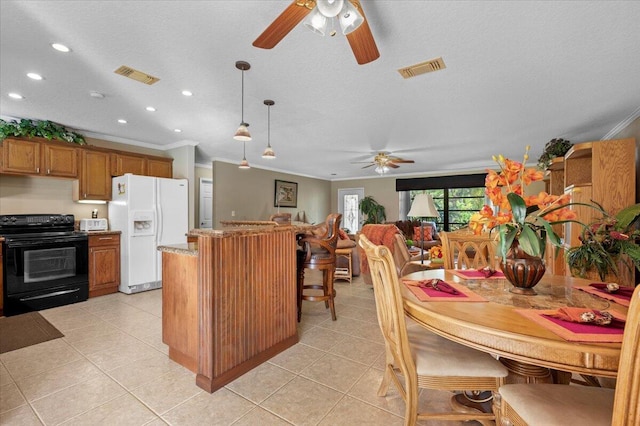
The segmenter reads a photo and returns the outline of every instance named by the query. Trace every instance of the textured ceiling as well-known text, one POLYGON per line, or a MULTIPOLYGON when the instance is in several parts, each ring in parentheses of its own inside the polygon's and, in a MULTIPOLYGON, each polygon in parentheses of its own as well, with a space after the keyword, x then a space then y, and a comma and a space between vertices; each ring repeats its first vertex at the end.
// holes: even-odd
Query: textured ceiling
POLYGON ((253 166, 327 179, 376 176, 373 170, 350 162, 370 160, 381 149, 416 161, 391 172, 393 176, 445 174, 481 170, 491 165, 491 156, 498 153, 520 159, 526 144, 532 145, 531 157, 537 158, 548 140, 559 136, 575 142, 602 139, 621 123, 640 115, 640 2, 636 1, 376 1, 361 1, 381 55, 377 61, 358 66, 344 36, 320 37, 299 25, 272 50, 255 49, 251 43, 291 2, 285 1, 4 1, 0 2, 0 114, 4 117, 21 117, 52 120, 91 136, 145 146, 172 147, 184 143, 196 143, 197 163, 215 160, 238 162, 242 159, 242 143, 231 139, 241 119, 241 73, 234 65, 237 60, 249 61, 251 69, 245 72, 245 117, 254 140, 246 143, 247 158, 253 166), (441 56, 447 69, 405 80, 396 69, 441 56), (125 78, 112 72, 124 64, 162 79, 152 87, 125 78), (267 98, 276 101, 271 110, 271 143, 278 157, 270 161, 259 157, 267 144, 267 98), (64 55, 49 47, 55 41, 71 46, 72 52, 64 55), (46 78, 42 81, 28 80, 26 72, 38 72, 46 78), (8 92, 20 92, 26 98, 19 101, 8 98, 8 92), (90 90, 104 93, 105 99, 90 98, 90 90), (190 89, 195 95, 187 99, 179 92, 190 89), (155 114, 144 110, 149 104, 157 108, 155 114), (128 125, 117 124, 118 118, 128 119, 128 125))

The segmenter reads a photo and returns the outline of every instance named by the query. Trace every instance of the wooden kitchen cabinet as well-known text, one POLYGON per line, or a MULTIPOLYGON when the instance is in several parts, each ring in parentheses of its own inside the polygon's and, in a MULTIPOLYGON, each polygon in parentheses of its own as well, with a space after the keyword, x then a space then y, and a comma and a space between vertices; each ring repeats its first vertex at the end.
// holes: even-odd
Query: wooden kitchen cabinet
POLYGON ((110 152, 85 149, 81 149, 80 177, 74 186, 74 200, 78 201, 85 200, 102 200, 107 201, 111 200, 111 183, 110 152))
POLYGON ((42 146, 43 161, 41 169, 41 174, 59 177, 77 178, 79 174, 78 148, 70 145, 43 143, 42 146))
POLYGON ((143 156, 131 155, 120 153, 115 153, 111 154, 112 176, 121 176, 127 173, 131 173, 137 175, 147 175, 147 159, 143 156))
POLYGON ((29 175, 39 175, 41 163, 41 143, 38 141, 26 140, 22 140, 7 138, 2 143, 2 173, 29 175))
POLYGON ((167 178, 173 178, 172 165, 173 159, 171 158, 161 159, 163 158, 154 157, 156 158, 147 158, 147 175, 149 176, 167 178))
POLYGON ((2 173, 11 174, 75 178, 77 178, 79 173, 78 147, 72 144, 47 140, 39 138, 29 139, 16 139, 8 138, 3 141, 2 152, 2 173))
POLYGON ((117 292, 120 282, 120 234, 100 234, 96 235, 89 235, 88 241, 89 249, 89 297, 94 297, 117 292))

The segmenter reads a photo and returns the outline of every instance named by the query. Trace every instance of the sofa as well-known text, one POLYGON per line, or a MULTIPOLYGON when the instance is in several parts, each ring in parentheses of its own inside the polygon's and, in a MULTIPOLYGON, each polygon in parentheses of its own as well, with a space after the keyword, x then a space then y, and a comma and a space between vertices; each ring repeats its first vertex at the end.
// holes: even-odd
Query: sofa
MULTIPOLYGON (((386 246, 391 252, 396 268, 397 276, 403 276, 407 274, 421 270, 428 269, 423 265, 411 261, 418 258, 411 257, 407 247, 405 238, 401 231, 393 224, 366 224, 356 236, 356 241, 358 241, 361 235, 365 235, 373 244, 386 246)), ((360 260, 360 272, 364 282, 371 285, 372 283, 367 259, 363 249, 358 245, 360 260)))
POLYGON ((402 233, 407 240, 413 240, 413 246, 420 248, 423 247, 425 251, 435 246, 441 245, 440 236, 439 236, 435 222, 424 222, 424 231, 426 239, 422 242, 419 234, 421 226, 420 220, 407 220, 403 221, 396 221, 394 224, 402 233))

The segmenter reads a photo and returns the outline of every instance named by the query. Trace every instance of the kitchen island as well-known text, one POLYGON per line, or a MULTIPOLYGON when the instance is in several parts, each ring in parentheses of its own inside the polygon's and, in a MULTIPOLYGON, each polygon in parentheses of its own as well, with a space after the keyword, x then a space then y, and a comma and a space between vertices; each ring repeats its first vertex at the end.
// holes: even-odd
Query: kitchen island
POLYGON ((196 384, 209 392, 213 392, 297 342, 296 313, 296 257, 295 228, 290 226, 260 226, 256 227, 226 228, 222 230, 194 229, 188 234, 197 236, 198 242, 158 247, 163 257, 163 340, 169 347, 170 358, 196 373, 196 384))

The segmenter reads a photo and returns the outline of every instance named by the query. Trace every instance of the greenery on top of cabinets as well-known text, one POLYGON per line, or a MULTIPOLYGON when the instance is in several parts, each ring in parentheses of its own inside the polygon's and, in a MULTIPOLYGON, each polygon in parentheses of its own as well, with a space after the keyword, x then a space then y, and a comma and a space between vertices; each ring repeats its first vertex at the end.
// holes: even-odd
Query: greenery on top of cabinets
POLYGON ((82 145, 86 144, 85 140, 83 136, 67 129, 62 125, 46 120, 36 120, 24 119, 7 121, 0 119, 0 141, 10 137, 41 137, 50 140, 54 139, 77 144, 82 145))

